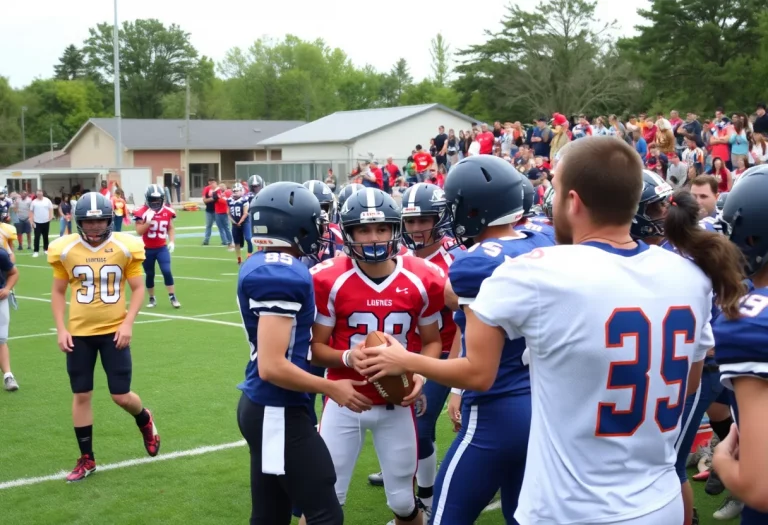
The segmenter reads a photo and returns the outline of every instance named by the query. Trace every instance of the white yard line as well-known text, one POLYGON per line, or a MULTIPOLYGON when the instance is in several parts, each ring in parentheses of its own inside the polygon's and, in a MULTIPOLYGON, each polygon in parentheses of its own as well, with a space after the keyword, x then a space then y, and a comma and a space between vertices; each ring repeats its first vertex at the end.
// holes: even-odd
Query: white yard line
POLYGON ((184 259, 203 260, 222 261, 231 262, 236 261, 235 257, 225 258, 208 257, 190 256, 180 256, 173 253, 172 258, 177 259, 184 259))
POLYGON ((35 338, 39 337, 56 335, 56 332, 46 332, 44 333, 32 334, 20 336, 13 336, 8 338, 9 341, 30 338, 35 338))
POLYGON ((192 316, 192 317, 197 318, 201 318, 219 316, 236 314, 240 314, 240 311, 233 311, 229 312, 225 312, 213 313, 197 315, 192 316))
POLYGON ((223 273, 220 275, 225 276, 237 276, 240 274, 236 273, 223 273))
POLYGON ((178 276, 174 276, 174 279, 189 280, 201 281, 210 282, 222 282, 225 280, 217 279, 204 278, 192 277, 178 276))
MULTIPOLYGON (((204 323, 215 324, 230 326, 241 328, 243 326, 239 323, 235 323, 210 319, 185 316, 161 314, 141 311, 140 310, 139 315, 155 317, 172 320, 177 319, 175 320, 195 321, 204 323)), ((16 295, 17 299, 37 301, 51 303, 50 299, 46 298, 23 296, 16 295)))
MULTIPOLYGON (((206 446, 165 454, 161 454, 155 457, 144 457, 107 464, 102 465, 98 465, 98 471, 106 471, 130 467, 145 464, 185 457, 196 456, 233 448, 241 447, 247 445, 243 439, 239 441, 211 446, 206 446)), ((24 486, 37 484, 49 481, 63 480, 69 472, 64 471, 60 471, 54 474, 45 476, 25 478, 21 478, 0 483, 0 490, 24 486)))

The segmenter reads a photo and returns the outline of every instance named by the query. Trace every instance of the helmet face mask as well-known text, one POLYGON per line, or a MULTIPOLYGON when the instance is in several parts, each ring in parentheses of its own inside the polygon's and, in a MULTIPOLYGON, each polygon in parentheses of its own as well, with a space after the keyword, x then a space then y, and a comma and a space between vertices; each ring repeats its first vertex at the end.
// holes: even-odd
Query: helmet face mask
POLYGON ((95 218, 89 219, 76 219, 78 232, 83 240, 89 244, 96 246, 100 245, 108 238, 112 231, 112 221, 108 219, 101 219, 95 218))
POLYGON ((147 189, 145 193, 145 199, 147 206, 155 212, 159 211, 163 208, 165 196, 162 188, 155 184, 151 184, 147 189))
POLYGON ((638 209, 632 221, 630 232, 633 239, 638 240, 664 236, 664 221, 669 198, 673 193, 672 187, 656 174, 644 169, 643 174, 644 185, 638 209))

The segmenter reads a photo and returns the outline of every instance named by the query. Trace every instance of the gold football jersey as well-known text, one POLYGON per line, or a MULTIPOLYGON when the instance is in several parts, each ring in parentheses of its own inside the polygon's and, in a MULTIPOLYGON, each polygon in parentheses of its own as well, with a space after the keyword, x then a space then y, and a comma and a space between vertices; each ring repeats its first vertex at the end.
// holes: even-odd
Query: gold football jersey
POLYGON ((145 258, 145 250, 141 239, 126 233, 114 232, 104 243, 97 247, 93 247, 82 240, 79 234, 73 234, 62 237, 50 244, 48 252, 48 261, 53 268, 54 278, 69 281, 71 286, 69 313, 69 333, 74 336, 88 336, 114 333, 126 317, 125 283, 127 279, 143 275, 142 262, 145 258))

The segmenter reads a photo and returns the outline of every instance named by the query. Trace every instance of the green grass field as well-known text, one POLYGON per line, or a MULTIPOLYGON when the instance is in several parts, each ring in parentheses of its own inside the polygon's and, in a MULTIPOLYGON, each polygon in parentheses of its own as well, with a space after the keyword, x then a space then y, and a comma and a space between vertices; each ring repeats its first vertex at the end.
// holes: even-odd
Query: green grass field
MULTIPOLYGON (((100 470, 81 483, 67 485, 62 478, 73 467, 79 454, 70 417, 71 396, 63 353, 58 350, 49 307, 51 272, 44 258, 32 258, 29 250, 16 254, 21 278, 16 290, 20 309, 12 313, 10 342, 12 368, 22 388, 13 394, 0 390, 0 523, 11 525, 96 524, 216 524, 247 523, 250 510, 248 453, 237 427, 235 412, 239 394, 236 385, 241 380, 249 353, 235 304, 236 264, 234 255, 221 246, 215 230, 209 247, 201 246, 202 228, 191 229, 204 223, 203 213, 181 212, 177 224, 179 237, 172 263, 181 310, 174 310, 169 304, 158 270, 158 308, 141 312, 134 329, 132 347, 134 370, 132 387, 154 415, 163 441, 160 456, 148 459, 134 420, 110 401, 103 372, 97 364, 94 403, 94 452, 100 470)), ((383 525, 391 519, 382 490, 367 485, 366 475, 379 469, 370 439, 359 460, 345 508, 346 522, 353 525, 383 525)), ((704 524, 718 523, 710 517, 723 497, 712 498, 703 493, 703 484, 695 484, 698 508, 704 524)), ((454 436, 446 415, 438 424, 438 450, 443 455, 454 436)), ((476 523, 496 525, 504 523, 499 509, 490 507, 476 523)))

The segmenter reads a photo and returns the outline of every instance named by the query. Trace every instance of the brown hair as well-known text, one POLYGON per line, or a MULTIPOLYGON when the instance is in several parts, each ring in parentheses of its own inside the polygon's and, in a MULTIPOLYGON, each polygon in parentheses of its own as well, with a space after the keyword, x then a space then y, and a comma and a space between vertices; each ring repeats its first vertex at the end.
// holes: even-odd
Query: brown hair
POLYGON ((624 141, 618 141, 609 136, 594 136, 579 139, 568 144, 562 151, 562 159, 558 167, 557 177, 560 181, 560 191, 564 196, 571 190, 576 192, 581 200, 588 209, 593 220, 598 223, 616 226, 630 224, 637 211, 643 186, 642 163, 636 151, 624 141))
POLYGON ((714 176, 710 175, 698 175, 691 183, 692 186, 709 186, 714 196, 718 194, 718 184, 717 180, 714 176))
POLYGON ((712 281, 716 302, 728 319, 736 319, 739 315, 739 303, 746 290, 743 283, 743 257, 736 245, 730 242, 726 236, 703 229, 699 224, 699 206, 694 196, 687 190, 677 190, 671 198, 664 225, 666 239, 684 256, 690 257, 712 281))

